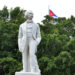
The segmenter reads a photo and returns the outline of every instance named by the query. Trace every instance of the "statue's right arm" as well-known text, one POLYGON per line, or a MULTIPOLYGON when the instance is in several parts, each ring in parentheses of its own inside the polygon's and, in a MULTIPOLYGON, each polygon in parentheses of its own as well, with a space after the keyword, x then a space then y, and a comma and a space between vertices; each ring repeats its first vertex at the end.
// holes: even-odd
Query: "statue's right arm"
POLYGON ((22 52, 22 40, 23 34, 21 25, 20 24, 19 30, 18 39, 18 43, 19 51, 22 52))

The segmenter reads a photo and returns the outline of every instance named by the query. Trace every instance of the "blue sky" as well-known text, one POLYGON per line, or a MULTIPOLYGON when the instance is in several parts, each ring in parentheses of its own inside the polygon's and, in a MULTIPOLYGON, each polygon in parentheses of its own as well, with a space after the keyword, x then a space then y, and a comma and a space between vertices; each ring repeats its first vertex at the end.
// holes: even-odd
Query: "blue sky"
POLYGON ((74 15, 75 17, 75 0, 0 0, 0 9, 2 9, 5 4, 8 8, 9 9, 12 7, 13 8, 17 6, 21 7, 21 9, 30 10, 32 10, 34 14, 34 19, 33 20, 37 23, 38 22, 42 22, 40 21, 44 19, 44 16, 48 14, 48 5, 50 9, 59 17, 64 17, 68 18, 72 15, 74 15))

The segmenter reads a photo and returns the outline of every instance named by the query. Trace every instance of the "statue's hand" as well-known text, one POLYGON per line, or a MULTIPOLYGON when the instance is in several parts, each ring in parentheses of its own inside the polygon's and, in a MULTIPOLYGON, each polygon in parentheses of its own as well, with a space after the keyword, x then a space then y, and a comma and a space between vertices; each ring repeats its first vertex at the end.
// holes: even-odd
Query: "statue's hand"
POLYGON ((23 51, 23 47, 19 48, 19 50, 22 54, 23 51))
POLYGON ((18 50, 21 52, 22 54, 22 50, 18 50))
POLYGON ((35 47, 36 45, 35 52, 37 52, 37 49, 38 43, 39 42, 35 41, 35 47))
POLYGON ((38 43, 36 39, 36 46, 38 46, 38 43))

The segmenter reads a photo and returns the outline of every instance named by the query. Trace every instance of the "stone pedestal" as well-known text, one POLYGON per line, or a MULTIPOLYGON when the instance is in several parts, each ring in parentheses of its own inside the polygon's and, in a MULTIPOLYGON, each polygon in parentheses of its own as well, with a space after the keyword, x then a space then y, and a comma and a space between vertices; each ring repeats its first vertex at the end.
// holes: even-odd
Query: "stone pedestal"
POLYGON ((40 75, 40 73, 36 73, 28 72, 16 72, 15 75, 40 75))

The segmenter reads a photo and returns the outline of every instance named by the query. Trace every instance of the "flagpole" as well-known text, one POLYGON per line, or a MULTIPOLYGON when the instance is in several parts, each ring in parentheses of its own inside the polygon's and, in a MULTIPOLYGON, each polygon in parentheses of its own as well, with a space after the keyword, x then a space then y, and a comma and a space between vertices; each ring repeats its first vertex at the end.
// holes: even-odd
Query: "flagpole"
POLYGON ((49 14, 49 8, 50 6, 48 4, 48 16, 49 14))

